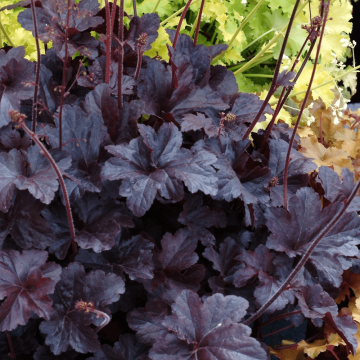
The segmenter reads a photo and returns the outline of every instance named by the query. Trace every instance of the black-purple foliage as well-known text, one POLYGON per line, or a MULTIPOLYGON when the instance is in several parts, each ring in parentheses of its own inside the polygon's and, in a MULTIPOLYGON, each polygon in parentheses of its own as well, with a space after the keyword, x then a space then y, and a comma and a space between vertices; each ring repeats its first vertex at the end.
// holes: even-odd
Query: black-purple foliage
MULTIPOLYGON (((118 109, 118 40, 113 37, 111 54, 106 54, 103 42, 105 12, 99 9, 97 0, 70 1, 70 9, 57 0, 36 1, 39 37, 46 43, 52 41, 53 49, 47 49, 41 60, 38 107, 42 112, 37 118, 36 134, 51 156, 52 163, 30 135, 10 122, 9 110, 22 111, 31 121, 31 108, 34 88, 35 64, 25 59, 23 47, 0 51, 0 247, 0 357, 6 359, 10 351, 7 334, 12 338, 16 356, 21 359, 30 356, 36 359, 71 359, 84 358, 99 360, 233 360, 267 360, 268 356, 255 331, 242 323, 268 300, 283 284, 315 237, 333 218, 350 196, 354 185, 354 175, 344 168, 341 179, 330 167, 322 167, 309 178, 316 165, 292 147, 288 171, 287 210, 283 207, 284 171, 291 130, 284 124, 274 125, 267 145, 261 146, 266 132, 252 133, 253 141, 241 140, 263 104, 257 95, 239 92, 234 74, 222 66, 211 66, 212 59, 226 49, 226 45, 207 46, 195 45, 188 35, 179 35, 176 48, 169 46, 169 62, 144 56, 138 63, 138 53, 150 49, 158 34, 159 18, 154 14, 130 17, 129 26, 124 29, 122 89, 123 107, 118 109), (57 89, 62 83, 65 27, 66 20, 69 24, 68 56, 86 55, 88 64, 72 59, 65 74, 66 94, 62 108, 62 150, 59 143, 59 119, 60 95, 57 89), (137 52, 138 40, 145 32, 148 41, 137 52), (106 56, 110 56, 110 81, 106 83, 106 56), (63 191, 56 167, 64 180, 67 194, 63 191), (101 34, 98 41, 90 33, 94 30, 101 34), (75 236, 71 249, 73 223, 75 236)), ((357 196, 341 220, 326 234, 295 279, 267 310, 267 314, 281 315, 296 308, 300 313, 296 325, 307 319, 320 326, 324 322, 340 335, 350 350, 355 349, 357 326, 348 314, 339 316, 335 299, 338 295, 344 272, 360 259, 360 221, 358 215, 360 200, 357 196)), ((31 9, 27 8, 19 16, 19 22, 28 30, 34 31, 31 9)), ((277 79, 277 86, 292 86, 293 72, 282 72, 277 79)), ((274 112, 268 104, 259 120, 274 112)), ((23 1, 18 6, 29 7, 30 1, 23 1)))

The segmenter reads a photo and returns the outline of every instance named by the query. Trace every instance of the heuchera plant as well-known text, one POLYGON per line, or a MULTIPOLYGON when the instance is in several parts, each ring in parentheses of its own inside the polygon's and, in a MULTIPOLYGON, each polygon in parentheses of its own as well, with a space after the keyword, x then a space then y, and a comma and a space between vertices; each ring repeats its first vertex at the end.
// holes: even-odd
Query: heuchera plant
MULTIPOLYGON (((169 63, 142 55, 157 37, 159 18, 155 13, 131 17, 129 27, 124 26, 124 0, 99 13, 97 0, 30 0, 21 3, 28 8, 19 15, 19 22, 45 43, 52 41, 53 47, 41 56, 37 45, 38 62, 34 63, 24 59, 24 48, 0 49, 0 299, 1 359, 70 359, 94 359, 145 360, 268 359, 270 355, 262 340, 260 325, 271 315, 273 320, 289 318, 296 327, 308 319, 318 328, 326 324, 343 339, 348 352, 355 353, 357 325, 349 314, 339 315, 335 299, 338 295, 344 269, 359 269, 360 222, 358 189, 351 171, 343 170, 342 179, 328 168, 320 168, 298 151, 299 139, 295 134, 313 81, 331 0, 320 0, 321 16, 311 19, 306 29, 310 46, 306 60, 312 51, 315 61, 307 93, 294 129, 274 122, 298 76, 292 71, 282 73, 278 62, 268 96, 264 102, 255 95, 240 92, 233 73, 221 66, 210 66, 211 61, 226 49, 226 45, 195 45, 189 36, 170 30, 169 63), (267 130, 251 133, 257 122, 265 120, 265 113, 274 115, 267 130), (282 95, 274 112, 267 103, 279 87, 282 95), (78 52, 88 58, 87 66, 74 55, 78 52), (89 34, 92 30, 101 35, 99 41, 89 34)), ((282 57, 299 1, 295 5, 279 58, 282 57)))

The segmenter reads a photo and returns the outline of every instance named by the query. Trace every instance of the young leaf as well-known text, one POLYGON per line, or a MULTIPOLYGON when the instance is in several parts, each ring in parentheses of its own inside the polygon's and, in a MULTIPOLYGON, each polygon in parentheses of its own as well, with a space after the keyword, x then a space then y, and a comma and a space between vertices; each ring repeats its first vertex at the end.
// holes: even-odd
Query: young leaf
POLYGON ((114 273, 121 276, 125 270, 131 280, 140 279, 152 279, 154 265, 152 259, 152 251, 154 244, 147 240, 140 235, 138 235, 126 240, 121 239, 118 244, 114 246, 108 251, 102 251, 101 254, 96 254, 81 250, 76 258, 76 260, 82 263, 87 268, 100 269, 106 272, 114 273))
POLYGON ((172 201, 180 201, 185 194, 181 183, 183 181, 190 191, 194 193, 200 190, 207 194, 215 195, 217 191, 215 172, 211 165, 216 162, 216 156, 195 145, 191 150, 181 148, 182 142, 182 134, 173 124, 164 123, 157 132, 149 126, 139 125, 140 137, 131 141, 128 145, 107 146, 106 149, 115 156, 106 162, 102 172, 103 179, 111 180, 124 179, 118 194, 127 197, 127 206, 138 216, 143 216, 150 207, 157 195, 172 201))
POLYGON ((158 340, 163 339, 167 333, 166 328, 162 324, 162 323, 166 316, 170 315, 170 310, 168 305, 162 301, 156 299, 147 301, 145 308, 138 308, 128 313, 127 317, 127 321, 129 326, 132 330, 136 331, 136 339, 141 343, 146 345, 151 346, 158 340))
POLYGON ((200 195, 185 195, 187 200, 183 208, 183 212, 180 213, 178 220, 181 223, 187 226, 190 230, 194 232, 199 239, 205 246, 209 244, 213 245, 215 241, 215 237, 210 231, 205 229, 213 226, 219 228, 224 228, 226 225, 226 216, 224 212, 220 209, 216 209, 212 210, 207 206, 203 206, 203 197, 200 195))
POLYGON ((134 225, 130 217, 124 213, 122 204, 112 200, 105 201, 101 200, 97 194, 93 193, 88 193, 81 198, 77 200, 75 204, 75 210, 84 223, 84 227, 76 234, 76 241, 82 249, 91 249, 98 253, 112 248, 115 243, 114 237, 121 232, 122 227, 133 227, 134 225))
POLYGON ((7 55, 3 49, 0 50, 0 124, 0 128, 8 124, 11 120, 8 111, 11 110, 20 110, 20 100, 30 99, 33 95, 34 90, 33 89, 34 73, 35 67, 33 63, 26 59, 24 59, 25 51, 23 47, 10 49, 7 55))
POLYGON ((201 280, 203 279, 205 272, 203 265, 196 265, 199 256, 195 253, 198 241, 189 230, 184 229, 180 229, 173 235, 167 232, 161 240, 162 250, 154 248, 154 278, 151 280, 144 280, 142 281, 146 289, 155 297, 168 303, 172 303, 180 291, 184 289, 189 289, 193 291, 197 291, 201 280))
POLYGON ((83 353, 98 351, 100 345, 95 332, 90 326, 91 322, 96 323, 96 319, 94 314, 81 311, 76 309, 75 306, 78 301, 82 301, 91 302, 96 310, 108 312, 106 305, 116 302, 124 291, 124 283, 122 279, 114 274, 105 274, 101 269, 86 275, 83 267, 76 262, 63 269, 61 279, 57 284, 53 297, 54 303, 54 313, 50 320, 40 323, 40 331, 46 335, 45 343, 50 346, 51 350, 56 356, 68 350, 69 345, 78 352, 83 353))

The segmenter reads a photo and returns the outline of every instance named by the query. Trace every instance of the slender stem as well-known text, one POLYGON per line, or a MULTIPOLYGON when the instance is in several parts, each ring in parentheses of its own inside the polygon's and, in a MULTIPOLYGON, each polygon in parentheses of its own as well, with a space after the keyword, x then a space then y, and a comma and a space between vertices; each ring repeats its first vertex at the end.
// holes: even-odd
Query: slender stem
MULTIPOLYGON (((47 158, 57 175, 64 197, 67 215, 70 230, 72 246, 74 255, 78 254, 77 253, 77 246, 75 240, 75 229, 72 216, 70 203, 66 187, 61 172, 52 156, 51 155, 43 144, 38 138, 34 132, 29 129, 26 125, 24 120, 25 116, 24 118, 20 118, 13 120, 19 123, 19 126, 23 128, 24 130, 31 138, 40 148, 42 154, 47 158)), ((22 115, 17 112, 11 111, 17 114, 22 115)))
POLYGON ((241 23, 237 30, 235 32, 227 45, 228 45, 228 49, 223 52, 217 56, 212 60, 212 63, 214 63, 220 59, 224 56, 224 53, 228 51, 240 32, 248 22, 253 16, 265 0, 260 0, 257 4, 251 11, 247 16, 241 23))
POLYGON ((243 140, 247 139, 251 132, 262 115, 264 110, 268 103, 271 97, 275 92, 278 87, 277 80, 280 70, 281 63, 289 37, 293 22, 295 18, 297 9, 300 2, 300 0, 296 0, 292 14, 286 30, 286 33, 282 45, 279 55, 279 59, 278 59, 274 73, 274 76, 268 93, 260 109, 243 137, 243 140))
MULTIPOLYGON (((342 74, 337 76, 332 79, 321 84, 313 87, 310 90, 312 91, 322 87, 336 81, 341 79, 345 76, 355 71, 360 68, 360 65, 356 66, 356 67, 349 70, 342 74)), ((306 90, 302 90, 291 94, 291 97, 299 95, 307 92, 307 88, 306 90)), ((271 105, 275 104, 277 100, 274 100, 268 103, 271 105)))
POLYGON ((335 358, 336 360, 340 360, 338 356, 336 354, 333 349, 334 349, 334 346, 332 345, 329 346, 328 347, 327 345, 326 350, 330 351, 335 358))
POLYGON ((137 16, 137 13, 136 0, 133 0, 133 12, 134 16, 137 16))
MULTIPOLYGON (((279 38, 283 35, 283 32, 287 29, 289 24, 286 24, 282 29, 273 39, 271 39, 267 45, 250 61, 244 65, 234 73, 236 75, 243 72, 248 69, 249 66, 259 58, 276 42, 277 42, 279 38)), ((299 15, 303 9, 307 4, 306 2, 300 6, 299 9, 296 14, 295 17, 299 15)))
POLYGON ((139 45, 138 43, 138 51, 137 64, 134 79, 137 80, 138 80, 139 75, 141 67, 142 61, 142 57, 143 53, 142 49, 142 45, 139 45))
POLYGON ((284 327, 269 333, 262 335, 262 338, 266 337, 271 336, 278 333, 286 330, 291 328, 295 326, 294 324, 290 324, 290 325, 284 327))
POLYGON ((199 13, 198 13, 194 22, 190 31, 189 35, 191 38, 194 34, 197 27, 199 17, 199 13))
MULTIPOLYGON (((262 63, 263 63, 268 60, 273 58, 273 54, 268 54, 270 55, 265 55, 261 57, 255 62, 250 65, 247 70, 249 70, 254 67, 262 63)), ((237 65, 230 67, 229 66, 229 70, 233 71, 241 67, 243 65, 239 64, 241 65, 237 65)), ((242 74, 245 76, 250 75, 248 74, 242 74)), ((273 78, 273 75, 272 76, 273 78)))
POLYGON ((37 56, 36 70, 35 85, 33 100, 32 122, 32 130, 34 133, 36 128, 37 112, 38 93, 40 74, 41 59, 40 50, 40 46, 38 36, 37 20, 35 6, 35 0, 31 0, 31 7, 33 19, 34 27, 35 40, 36 44, 37 56))
POLYGON ((244 51, 248 48, 254 44, 263 37, 274 31, 276 31, 280 28, 271 28, 271 29, 262 34, 257 38, 248 44, 243 48, 242 49, 241 51, 243 52, 244 51))
POLYGON ((294 279, 305 264, 308 260, 313 252, 315 248, 319 243, 325 236, 338 222, 342 216, 346 211, 352 201, 357 194, 360 188, 360 180, 354 187, 349 197, 342 208, 338 212, 332 220, 328 224, 312 241, 308 249, 304 254, 302 258, 293 270, 285 281, 271 298, 254 314, 244 322, 245 325, 249 325, 255 320, 264 314, 264 313, 274 302, 281 294, 283 291, 289 287, 294 279))
POLYGON ((184 19, 188 9, 190 7, 192 0, 188 0, 188 1, 183 11, 178 24, 174 39, 173 44, 173 48, 176 49, 176 46, 180 31, 182 23, 184 19))
POLYGON ((15 360, 16 360, 16 356, 14 348, 12 341, 10 332, 7 329, 6 331, 7 339, 9 344, 10 350, 10 357, 15 360))
POLYGON ((273 78, 273 75, 269 74, 242 74, 246 77, 250 77, 265 78, 273 78))
MULTIPOLYGON (((1 14, 0 17, 0 29, 3 33, 7 41, 9 46, 15 47, 14 43, 12 41, 6 31, 1 21, 1 14)), ((2 44, 1 45, 2 47, 2 44)))
POLYGON ((59 145, 60 151, 62 148, 62 113, 64 100, 65 90, 66 72, 66 68, 68 56, 68 34, 69 24, 70 12, 71 0, 67 0, 67 16, 65 32, 65 55, 63 61, 63 62, 62 85, 61 90, 60 111, 59 109, 59 145))
POLYGON ((123 65, 124 55, 123 51, 124 31, 124 0, 120 0, 119 22, 118 37, 120 42, 119 44, 118 65, 118 108, 119 110, 123 108, 122 88, 123 72, 123 65))
POLYGON ((105 47, 106 45, 106 58, 105 79, 105 84, 109 84, 110 79, 110 75, 111 55, 111 21, 110 10, 109 1, 105 0, 106 21, 106 42, 105 47))
POLYGON ((158 0, 154 8, 153 13, 156 12, 157 9, 159 5, 161 0, 158 0))
MULTIPOLYGON (((288 97, 291 90, 284 87, 278 101, 275 111, 271 120, 268 126, 266 135, 262 145, 261 150, 262 151, 269 137, 276 120, 276 118, 288 97)), ((296 75, 294 81, 293 79, 293 84, 295 84, 297 80, 304 68, 309 58, 313 48, 315 44, 314 40, 311 45, 307 55, 304 60, 301 67, 296 75)), ((309 34, 303 44, 294 62, 290 71, 294 71, 296 66, 300 59, 302 53, 311 35, 309 34)))
POLYGON ((194 40, 194 45, 196 46, 198 39, 198 37, 200 29, 201 19, 203 11, 205 0, 202 0, 200 8, 197 19, 197 23, 195 35, 194 40))
POLYGON ((117 0, 114 0, 111 14, 111 35, 113 35, 114 25, 115 21, 116 11, 117 0))
POLYGON ((311 88, 315 75, 320 54, 321 46, 324 33, 331 0, 328 0, 328 3, 323 3, 323 8, 324 10, 320 36, 315 57, 315 60, 312 71, 306 94, 301 106, 300 111, 291 136, 288 147, 287 156, 285 162, 283 185, 284 208, 287 209, 287 184, 288 170, 290 161, 290 157, 292 146, 300 120, 306 105, 307 100, 310 94, 311 88))
POLYGON ((269 320, 265 322, 260 325, 260 328, 264 327, 274 322, 289 316, 301 313, 303 311, 299 310, 295 310, 295 311, 290 312, 276 316, 269 320))
MULTIPOLYGON (((306 64, 308 61, 311 55, 316 43, 316 41, 312 41, 307 54, 306 55, 304 60, 302 63, 300 68, 295 77, 293 81, 293 84, 297 84, 296 83, 304 69, 306 64)), ((281 101, 281 107, 279 108, 282 108, 290 95, 294 85, 287 87, 287 89, 285 95, 281 101)))
MULTIPOLYGON (((184 7, 183 7, 174 13, 169 17, 160 23, 160 26, 162 26, 174 18, 178 15, 183 12, 186 7, 185 5, 184 7)), ((199 1, 200 0, 194 0, 193 3, 193 4, 199 1)))

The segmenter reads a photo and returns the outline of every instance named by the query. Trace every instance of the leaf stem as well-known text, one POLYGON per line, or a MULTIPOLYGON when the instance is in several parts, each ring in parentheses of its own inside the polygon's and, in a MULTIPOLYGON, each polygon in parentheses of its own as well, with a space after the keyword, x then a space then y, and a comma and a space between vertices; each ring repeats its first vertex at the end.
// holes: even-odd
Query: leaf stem
POLYGON ((68 32, 69 24, 70 12, 71 0, 67 0, 67 16, 65 32, 65 52, 63 62, 62 84, 61 91, 60 109, 59 112, 59 145, 60 151, 62 148, 62 113, 65 94, 65 89, 66 83, 65 85, 66 77, 66 69, 68 54, 68 32))
MULTIPOLYGON (((123 107, 122 89, 123 71, 123 65, 124 55, 123 51, 124 31, 124 0, 120 0, 119 22, 118 36, 120 43, 119 41, 118 66, 118 108, 120 111, 123 107)), ((119 115, 120 117, 120 112, 119 115)))
POLYGON ((217 56, 212 60, 212 64, 213 64, 221 58, 231 47, 231 46, 236 39, 238 35, 244 27, 253 16, 265 0, 260 0, 257 4, 251 11, 247 16, 241 23, 237 30, 235 32, 227 45, 228 45, 228 49, 223 52, 217 56))
MULTIPOLYGON (((355 71, 360 68, 360 65, 356 66, 356 67, 349 70, 342 74, 337 76, 332 79, 321 84, 310 88, 311 91, 315 90, 330 83, 334 82, 355 71)), ((290 94, 291 97, 299 95, 307 92, 307 89, 305 90, 300 91, 290 94)), ((268 103, 271 105, 275 104, 277 100, 274 100, 268 103)))
MULTIPOLYGON (((275 111, 267 129, 267 132, 262 145, 261 149, 262 151, 269 137, 276 120, 277 116, 284 105, 294 85, 290 86, 292 87, 287 87, 289 88, 284 87, 278 101, 275 111)), ((306 64, 309 59, 313 49, 316 41, 311 41, 311 45, 305 58, 300 68, 293 81, 293 84, 295 84, 297 80, 302 72, 306 64)), ((302 53, 307 43, 310 38, 310 34, 309 34, 303 44, 294 62, 290 71, 294 71, 295 68, 300 59, 302 53)))
POLYGON ((51 155, 43 144, 38 138, 35 133, 28 128, 25 123, 24 119, 26 116, 15 111, 10 111, 15 113, 14 119, 16 115, 18 118, 12 121, 18 122, 19 126, 23 128, 23 129, 40 148, 42 154, 47 158, 54 170, 57 175, 64 197, 66 210, 68 219, 71 237, 71 241, 74 255, 78 254, 77 253, 77 245, 75 241, 75 229, 71 209, 70 203, 66 187, 61 172, 52 156, 51 155))
POLYGON ((290 157, 292 146, 300 120, 306 105, 307 100, 310 94, 312 84, 315 77, 317 66, 319 59, 322 41, 324 35, 326 23, 329 11, 330 0, 325 4, 325 0, 323 0, 322 5, 322 11, 323 13, 322 18, 321 31, 318 44, 313 67, 307 90, 299 112, 298 117, 293 129, 292 135, 289 142, 287 154, 285 162, 283 184, 284 209, 287 209, 287 184, 288 170, 290 161, 290 157))
POLYGON ((137 16, 137 13, 136 0, 133 0, 133 15, 136 16, 137 16))
POLYGON ((35 5, 35 0, 31 0, 31 7, 33 19, 36 48, 37 54, 36 72, 35 81, 35 86, 33 99, 32 124, 32 131, 35 132, 36 127, 37 115, 37 111, 38 93, 40 74, 41 60, 40 47, 38 35, 37 21, 35 5))
MULTIPOLYGON (((184 6, 169 17, 160 23, 160 26, 162 26, 174 18, 178 15, 183 12, 186 7, 187 6, 184 6)), ((200 0, 194 0, 192 4, 194 4, 200 0)))
POLYGON ((251 132, 262 115, 265 108, 268 104, 271 97, 279 86, 277 83, 277 81, 280 70, 281 63, 289 37, 290 32, 296 15, 298 6, 301 0, 296 0, 293 11, 291 17, 287 26, 286 33, 282 45, 279 55, 278 61, 277 61, 273 79, 270 88, 266 97, 262 105, 254 119, 243 137, 243 140, 247 139, 251 132))
POLYGON ((153 13, 156 11, 159 5, 161 0, 158 0, 154 8, 153 13))
POLYGON ((106 45, 105 43, 106 51, 106 58, 105 79, 105 84, 109 84, 110 79, 110 75, 111 55, 111 19, 109 1, 105 0, 106 23, 106 45))
POLYGON ((301 313, 303 311, 299 310, 295 310, 295 311, 290 312, 276 316, 265 322, 260 325, 260 328, 264 327, 274 322, 289 316, 301 313))
POLYGON ((10 357, 15 360, 16 360, 16 355, 12 341, 10 332, 7 330, 6 329, 6 334, 10 349, 10 357))
MULTIPOLYGON (((12 41, 6 31, 1 21, 1 14, 0 17, 0 29, 3 33, 7 41, 9 46, 15 47, 14 43, 12 41)), ((1 46, 2 48, 2 43, 1 46)))
MULTIPOLYGON (((243 72, 254 62, 272 46, 283 34, 282 34, 288 27, 290 23, 289 21, 289 24, 285 25, 279 33, 272 39, 269 42, 252 60, 245 64, 239 69, 233 74, 236 75, 243 72)), ((300 14, 303 9, 307 4, 307 2, 305 2, 305 3, 301 5, 295 16, 296 17, 300 14)))
POLYGON ((282 328, 281 328, 269 333, 262 335, 262 338, 274 335, 278 333, 294 327, 295 325, 293 324, 291 324, 286 326, 282 328))
POLYGON ((201 19, 203 11, 205 0, 202 0, 200 8, 196 21, 197 24, 195 33, 194 42, 194 46, 196 46, 197 45, 198 37, 200 29, 201 19))
POLYGON ((175 51, 176 47, 177 42, 180 32, 181 26, 187 12, 192 2, 192 0, 188 0, 188 1, 181 15, 177 28, 174 39, 173 43, 174 44, 172 45, 175 51))

